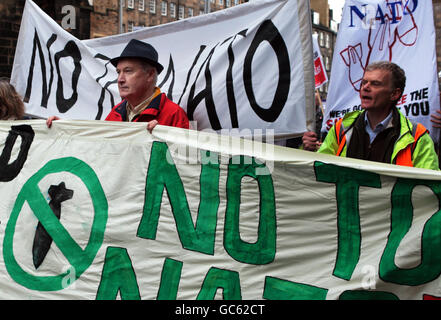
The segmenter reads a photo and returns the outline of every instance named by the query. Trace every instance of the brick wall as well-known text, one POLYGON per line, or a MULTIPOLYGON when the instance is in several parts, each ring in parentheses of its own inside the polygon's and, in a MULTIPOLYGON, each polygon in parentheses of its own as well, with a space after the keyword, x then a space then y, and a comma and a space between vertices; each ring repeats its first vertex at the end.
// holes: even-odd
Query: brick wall
MULTIPOLYGON (((25 0, 0 0, 0 77, 10 77, 11 75, 16 46, 21 22, 22 15, 24 8, 25 0)), ((55 20, 59 23, 63 16, 61 8, 65 4, 73 5, 77 10, 76 14, 77 18, 77 26, 75 30, 68 30, 79 39, 86 39, 90 37, 90 30, 89 17, 92 7, 87 5, 87 1, 79 0, 34 0, 34 2, 55 20)))
MULTIPOLYGON (((118 33, 118 13, 116 0, 94 0, 94 13, 91 7, 88 7, 87 1, 82 0, 34 0, 38 5, 56 20, 61 21, 61 6, 65 4, 70 4, 76 6, 79 10, 77 16, 79 21, 77 30, 70 31, 78 38, 83 39, 114 34, 118 33), (90 24, 88 18, 90 14, 90 24)), ((16 43, 20 26, 25 0, 0 0, 0 77, 10 77, 15 51, 16 43)), ((438 72, 441 72, 441 0, 432 0, 433 4, 436 33, 438 72)), ((162 21, 159 4, 159 0, 158 2, 156 17, 158 23, 164 23, 169 21, 162 21)), ((189 0, 188 2, 193 4, 194 9, 198 7, 199 0, 189 0)), ((212 11, 220 9, 213 5, 212 11)), ((146 11, 149 2, 145 0, 146 6, 146 11)), ((145 26, 152 25, 148 21, 145 26)), ((195 9, 194 14, 199 14, 195 9)))
POLYGON ((118 2, 113 0, 94 0, 93 7, 94 5, 93 11, 90 16, 90 38, 94 38, 117 34, 119 28, 118 21, 119 17, 118 10, 118 2))
MULTIPOLYGON (((139 11, 139 2, 135 0, 133 8, 128 8, 127 1, 123 10, 123 32, 128 32, 129 25, 133 25, 133 27, 148 27, 166 23, 178 20, 178 7, 176 7, 176 16, 171 18, 170 11, 170 4, 180 5, 185 7, 185 12, 184 17, 188 18, 188 9, 192 7, 194 16, 198 15, 201 10, 203 11, 203 2, 200 0, 181 0, 180 2, 175 0, 164 0, 167 4, 167 11, 166 15, 162 15, 161 8, 162 1, 156 1, 156 9, 154 13, 150 11, 149 0, 144 0, 144 10, 139 11)), ((90 31, 90 37, 93 38, 113 35, 119 33, 119 4, 117 0, 94 0, 93 4, 94 8, 90 18, 91 24, 90 31)), ((222 9, 220 6, 212 4, 211 11, 222 9)))
POLYGON ((21 19, 25 1, 23 0, 18 1, 14 0, 2 0, 0 4, 0 77, 10 77, 15 53, 15 49, 19 31, 21 19))

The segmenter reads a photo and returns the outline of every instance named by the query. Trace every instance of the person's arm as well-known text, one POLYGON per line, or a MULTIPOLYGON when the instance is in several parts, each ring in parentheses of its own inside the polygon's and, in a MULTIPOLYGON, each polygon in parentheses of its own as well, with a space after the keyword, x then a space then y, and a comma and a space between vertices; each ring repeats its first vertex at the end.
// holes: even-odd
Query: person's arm
POLYGON ((412 162, 414 167, 430 169, 435 170, 440 170, 438 160, 438 156, 435 150, 433 141, 428 133, 426 133, 420 137, 416 145, 412 155, 412 162))
MULTIPOLYGON (((434 124, 432 126, 436 128, 441 128, 441 111, 439 108, 438 110, 434 110, 437 112, 430 115, 431 119, 430 121, 434 124)), ((440 93, 440 103, 441 101, 441 91, 440 93)))
POLYGON ((437 112, 430 115, 431 119, 430 121, 434 124, 432 126, 436 128, 441 128, 441 110, 437 109, 439 110, 434 110, 437 112))

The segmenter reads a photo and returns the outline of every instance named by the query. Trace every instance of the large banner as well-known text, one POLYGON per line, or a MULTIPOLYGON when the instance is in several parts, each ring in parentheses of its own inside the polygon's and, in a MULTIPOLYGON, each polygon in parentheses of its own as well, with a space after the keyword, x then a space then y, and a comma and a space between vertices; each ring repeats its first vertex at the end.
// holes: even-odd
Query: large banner
POLYGON ((108 59, 119 56, 128 41, 134 38, 151 43, 159 53, 159 61, 165 68, 159 77, 158 84, 169 97, 184 108, 197 129, 212 129, 219 132, 223 129, 273 130, 277 137, 300 135, 313 121, 314 70, 313 66, 309 2, 296 0, 259 0, 209 14, 120 35, 80 41, 64 30, 31 1, 27 0, 23 16, 12 73, 12 82, 23 97, 29 114, 45 118, 54 114, 64 119, 104 119, 112 107, 120 101, 116 82, 117 74, 108 59))
POLYGON ((404 0, 346 0, 335 47, 327 103, 326 113, 323 123, 322 131, 328 131, 335 122, 349 112, 360 109, 359 89, 365 68, 370 63, 383 60, 395 62, 404 69, 407 78, 405 91, 397 106, 404 115, 428 128, 434 141, 439 141, 439 129, 431 127, 430 114, 435 112, 440 107, 436 55, 436 40, 433 20, 432 1, 404 0))
POLYGON ((364 299, 427 299, 441 296, 441 173, 424 169, 410 168, 325 155, 204 132, 159 126, 150 135, 142 123, 126 123, 87 121, 56 121, 49 130, 43 120, 0 122, 0 298, 5 299, 364 299))

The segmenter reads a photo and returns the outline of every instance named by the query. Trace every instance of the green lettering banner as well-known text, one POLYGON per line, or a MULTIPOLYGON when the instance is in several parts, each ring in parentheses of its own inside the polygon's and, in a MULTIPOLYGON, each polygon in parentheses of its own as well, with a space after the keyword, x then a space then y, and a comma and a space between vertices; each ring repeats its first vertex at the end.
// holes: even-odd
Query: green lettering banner
POLYGON ((43 120, 0 122, 0 148, 3 171, 0 186, 0 299, 117 299, 200 300, 223 299, 233 300, 276 299, 318 300, 377 299, 419 299, 440 297, 441 253, 441 172, 329 156, 206 132, 159 126, 150 135, 144 123, 121 123, 94 121, 56 121, 49 130, 43 120), (10 135, 23 137, 10 143, 10 135))

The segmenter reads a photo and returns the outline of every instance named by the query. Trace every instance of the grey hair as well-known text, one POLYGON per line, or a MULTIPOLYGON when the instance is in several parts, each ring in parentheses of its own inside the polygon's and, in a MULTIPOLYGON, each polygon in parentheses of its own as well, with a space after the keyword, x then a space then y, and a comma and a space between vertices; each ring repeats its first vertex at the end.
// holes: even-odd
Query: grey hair
POLYGON ((140 62, 144 72, 150 72, 152 69, 154 72, 154 82, 156 85, 157 81, 158 73, 156 68, 150 64, 146 61, 142 59, 139 59, 139 63, 140 62))
POLYGON ((403 94, 406 83, 406 78, 404 70, 396 64, 392 62, 388 61, 377 61, 379 62, 374 62, 370 64, 366 67, 365 71, 382 70, 386 70, 390 72, 392 77, 392 81, 394 88, 402 89, 400 90, 403 94))

